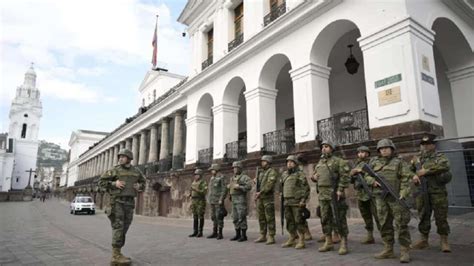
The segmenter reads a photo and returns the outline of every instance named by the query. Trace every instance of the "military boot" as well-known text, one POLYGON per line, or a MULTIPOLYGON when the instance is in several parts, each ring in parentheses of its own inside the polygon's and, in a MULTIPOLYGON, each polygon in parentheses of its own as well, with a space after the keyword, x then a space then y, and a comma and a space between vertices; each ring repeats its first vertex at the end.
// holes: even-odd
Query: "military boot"
POLYGON ((127 264, 131 263, 131 259, 127 257, 126 257, 121 253, 121 249, 119 248, 113 248, 112 258, 111 263, 112 265, 121 264, 127 264))
POLYGON ((205 218, 200 218, 199 221, 198 233, 196 237, 198 237, 198 238, 203 236, 204 219, 205 218))
POLYGON ((207 236, 208 239, 215 238, 218 236, 217 231, 217 226, 214 226, 213 229, 213 233, 211 235, 207 236))
POLYGON ((428 247, 429 247, 428 239, 428 235, 422 234, 421 233, 421 238, 416 243, 412 245, 412 249, 424 249, 428 247))
POLYGON ((308 241, 313 239, 310 231, 308 227, 306 227, 304 234, 304 240, 308 241))
POLYGON ((198 234, 198 220, 197 216, 194 216, 193 223, 193 234, 189 235, 189 237, 196 237, 198 234))
POLYGON ((218 230, 218 234, 216 238, 218 240, 223 239, 223 235, 222 232, 223 228, 221 227, 219 227, 218 230))
POLYGON ((393 250, 393 244, 387 243, 388 242, 384 242, 384 248, 381 252, 376 254, 374 257, 374 258, 379 259, 383 259, 394 258, 395 256, 393 250))
POLYGON ((241 230, 239 229, 235 229, 236 234, 232 239, 231 237, 230 241, 235 241, 240 239, 241 237, 241 230))
POLYGON ((262 234, 255 240, 253 241, 256 243, 262 243, 266 241, 267 241, 266 234, 262 234))
POLYGON ((410 261, 409 249, 411 249, 407 246, 401 246, 400 249, 400 263, 409 263, 410 261))
POLYGON ((347 237, 342 237, 341 239, 340 246, 338 252, 339 255, 346 255, 348 253, 347 242, 347 237))
POLYGON ((320 243, 324 243, 326 238, 327 237, 323 234, 318 238, 317 242, 320 243))
POLYGON ((305 238, 304 233, 302 233, 298 232, 298 241, 295 247, 295 249, 304 249, 305 247, 305 238))
POLYGON ((283 248, 292 247, 296 244, 296 235, 290 233, 288 240, 283 244, 282 245, 283 248))
POLYGON ((269 235, 267 239, 266 244, 267 245, 275 244, 275 240, 274 235, 269 235))
POLYGON ((373 234, 373 231, 367 231, 367 235, 365 239, 360 242, 363 244, 374 244, 375 242, 373 234))
POLYGON ((248 240, 246 234, 247 229, 241 229, 241 236, 239 240, 237 241, 239 242, 243 242, 248 240))
POLYGON ((323 246, 318 249, 319 252, 325 252, 333 250, 333 243, 332 238, 329 234, 329 236, 325 236, 325 242, 323 246))
POLYGON ((448 236, 446 235, 440 235, 440 241, 441 251, 444 252, 450 253, 451 251, 448 241, 448 236))
POLYGON ((332 239, 333 243, 339 243, 340 241, 340 235, 338 233, 334 232, 333 231, 332 239))

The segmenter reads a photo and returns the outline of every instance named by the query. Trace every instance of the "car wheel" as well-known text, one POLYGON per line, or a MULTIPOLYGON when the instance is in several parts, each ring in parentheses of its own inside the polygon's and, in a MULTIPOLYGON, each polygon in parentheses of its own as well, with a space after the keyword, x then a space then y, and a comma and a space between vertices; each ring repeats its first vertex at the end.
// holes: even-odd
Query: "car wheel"
POLYGON ((74 209, 73 214, 73 215, 77 215, 77 213, 74 209))
POLYGON ((73 210, 70 210, 70 214, 73 214, 73 210))
POLYGON ((91 215, 95 215, 95 211, 93 211, 92 210, 91 215))

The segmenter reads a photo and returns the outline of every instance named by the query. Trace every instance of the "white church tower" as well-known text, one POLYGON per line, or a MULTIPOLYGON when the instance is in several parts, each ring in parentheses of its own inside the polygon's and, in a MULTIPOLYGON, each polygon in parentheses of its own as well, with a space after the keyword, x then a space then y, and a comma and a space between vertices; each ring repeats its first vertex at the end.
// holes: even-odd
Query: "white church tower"
POLYGON ((31 181, 29 181, 30 173, 26 172, 31 169, 36 170, 37 153, 39 145, 38 134, 40 124, 40 120, 42 116, 42 104, 40 98, 40 92, 36 86, 36 74, 32 65, 25 74, 23 85, 19 86, 16 91, 16 96, 12 102, 9 117, 10 122, 9 127, 9 132, 8 136, 14 140, 14 162, 12 184, 12 189, 23 189, 30 183, 31 187, 34 181, 33 178, 34 174, 32 174, 31 181))

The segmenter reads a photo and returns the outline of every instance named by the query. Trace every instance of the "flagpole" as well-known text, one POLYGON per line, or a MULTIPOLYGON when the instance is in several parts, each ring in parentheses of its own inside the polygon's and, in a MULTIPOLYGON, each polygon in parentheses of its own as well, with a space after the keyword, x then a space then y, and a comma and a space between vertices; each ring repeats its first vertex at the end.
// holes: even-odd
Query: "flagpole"
POLYGON ((158 20, 159 16, 157 13, 156 17, 155 28, 154 34, 153 41, 152 43, 153 47, 152 63, 152 69, 156 69, 157 61, 157 39, 158 39, 157 35, 158 25, 158 20))

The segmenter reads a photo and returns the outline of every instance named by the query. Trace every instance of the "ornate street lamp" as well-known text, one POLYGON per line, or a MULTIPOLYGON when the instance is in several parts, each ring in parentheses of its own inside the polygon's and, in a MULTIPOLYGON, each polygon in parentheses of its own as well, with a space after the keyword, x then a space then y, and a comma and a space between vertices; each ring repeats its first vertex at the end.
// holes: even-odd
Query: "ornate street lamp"
POLYGON ((352 53, 352 49, 353 45, 351 44, 347 46, 350 50, 350 54, 348 58, 345 63, 345 65, 346 69, 349 74, 353 75, 356 73, 357 73, 359 65, 360 65, 355 58, 352 53))

